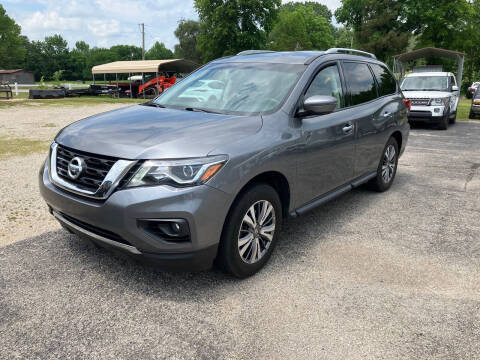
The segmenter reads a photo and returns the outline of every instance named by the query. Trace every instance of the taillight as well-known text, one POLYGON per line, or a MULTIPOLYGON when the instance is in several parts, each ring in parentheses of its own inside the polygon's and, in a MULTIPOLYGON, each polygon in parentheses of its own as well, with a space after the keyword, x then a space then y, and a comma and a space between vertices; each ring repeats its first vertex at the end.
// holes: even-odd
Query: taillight
POLYGON ((410 112, 411 106, 411 101, 408 99, 403 99, 404 104, 406 105, 409 112, 410 112))

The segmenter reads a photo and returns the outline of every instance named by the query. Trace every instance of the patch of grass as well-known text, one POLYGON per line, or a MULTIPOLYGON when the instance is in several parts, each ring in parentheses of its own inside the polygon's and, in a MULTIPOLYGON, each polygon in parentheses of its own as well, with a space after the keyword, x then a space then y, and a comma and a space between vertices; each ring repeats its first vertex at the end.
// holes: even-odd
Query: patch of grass
POLYGON ((471 105, 471 100, 464 97, 462 97, 459 102, 458 108, 457 111, 457 120, 460 121, 466 121, 470 120, 468 118, 471 105))
POLYGON ((0 138, 0 159, 4 159, 15 156, 25 156, 33 153, 42 152, 46 152, 48 148, 48 142, 37 140, 28 139, 22 138, 4 138, 0 138))
POLYGON ((54 127, 58 126, 54 123, 47 123, 42 126, 43 127, 54 127))
POLYGON ((87 96, 57 99, 28 99, 27 97, 23 97, 23 93, 19 93, 19 97, 14 97, 14 101, 10 100, 0 101, 0 107, 25 106, 56 106, 60 105, 67 106, 77 106, 111 104, 139 104, 148 101, 148 99, 113 98, 104 96, 87 96))

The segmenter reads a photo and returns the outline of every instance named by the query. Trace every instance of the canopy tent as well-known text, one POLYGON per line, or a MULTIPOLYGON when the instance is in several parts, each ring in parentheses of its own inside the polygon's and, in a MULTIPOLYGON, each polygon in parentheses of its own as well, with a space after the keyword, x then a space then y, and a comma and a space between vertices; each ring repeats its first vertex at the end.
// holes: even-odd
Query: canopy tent
POLYGON ((201 65, 184 59, 169 59, 167 60, 150 60, 128 61, 120 61, 99 65, 92 67, 92 74, 109 74, 132 73, 155 73, 163 71, 168 71, 182 73, 189 73, 198 68, 201 65))
POLYGON ((462 83, 463 72, 464 58, 466 54, 461 52, 437 48, 432 47, 428 47, 401 54, 394 56, 394 73, 399 74, 399 78, 402 78, 405 74, 405 65, 407 62, 416 60, 421 58, 430 57, 441 57, 451 59, 457 61, 458 65, 457 78, 457 82, 460 87, 462 83))

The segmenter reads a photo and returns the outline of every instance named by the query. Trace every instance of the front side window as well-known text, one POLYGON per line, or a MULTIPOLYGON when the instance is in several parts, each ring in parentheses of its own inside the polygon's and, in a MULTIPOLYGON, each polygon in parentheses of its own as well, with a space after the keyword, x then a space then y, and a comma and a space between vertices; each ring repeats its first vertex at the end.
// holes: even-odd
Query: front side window
POLYGON ((379 65, 375 64, 371 64, 371 68, 376 78, 378 86, 378 92, 380 97, 383 96, 390 95, 396 93, 397 85, 395 78, 391 74, 384 66, 379 65))
POLYGON ((337 99, 337 109, 345 107, 341 80, 338 69, 337 65, 331 65, 321 70, 315 77, 307 91, 305 95, 305 99, 312 96, 318 95, 331 96, 337 99))
POLYGON ((359 63, 345 62, 343 65, 345 78, 350 92, 351 103, 350 105, 352 106, 368 102, 377 98, 376 87, 372 74, 368 66, 363 63, 359 63))
POLYGON ((448 76, 412 76, 404 79, 401 86, 402 91, 448 91, 448 76))
POLYGON ((305 65, 289 64, 249 63, 214 63, 196 71, 155 99, 154 103, 162 106, 183 109, 197 109, 205 111, 233 114, 255 114, 269 112, 279 107, 292 89, 305 69, 305 65))

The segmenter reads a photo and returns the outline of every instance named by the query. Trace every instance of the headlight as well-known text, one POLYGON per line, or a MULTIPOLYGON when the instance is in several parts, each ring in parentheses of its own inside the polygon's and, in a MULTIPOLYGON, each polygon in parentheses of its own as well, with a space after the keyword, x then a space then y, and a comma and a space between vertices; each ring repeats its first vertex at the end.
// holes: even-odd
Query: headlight
POLYGON ((216 174, 221 169, 228 159, 226 155, 220 155, 201 158, 196 158, 176 160, 150 160, 143 163, 128 183, 127 187, 149 186, 158 185, 170 185, 178 187, 204 184, 216 174))
POLYGON ((434 98, 430 100, 430 105, 434 105, 438 106, 445 105, 447 102, 448 98, 434 98))

